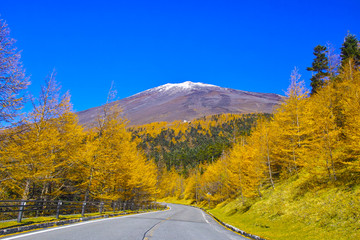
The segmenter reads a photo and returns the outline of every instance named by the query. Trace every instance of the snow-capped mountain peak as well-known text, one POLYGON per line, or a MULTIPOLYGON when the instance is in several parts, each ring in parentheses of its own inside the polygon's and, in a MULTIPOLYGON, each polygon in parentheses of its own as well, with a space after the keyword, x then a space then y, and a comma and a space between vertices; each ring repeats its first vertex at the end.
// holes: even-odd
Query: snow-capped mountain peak
POLYGON ((182 83, 178 83, 172 84, 174 83, 167 83, 167 84, 151 89, 154 91, 164 92, 167 91, 179 91, 197 89, 202 88, 215 87, 219 87, 214 85, 209 84, 205 84, 200 82, 196 82, 196 83, 189 81, 187 81, 182 83))
MULTIPOLYGON (((183 121, 185 119, 190 121, 197 118, 205 116, 227 113, 239 114, 240 113, 257 113, 262 112, 271 113, 274 106, 282 101, 282 97, 276 94, 266 93, 260 93, 237 90, 204 83, 187 81, 182 83, 169 83, 153 88, 147 90, 117 101, 114 106, 118 107, 126 118, 130 121, 131 125, 139 125, 148 123, 164 121, 169 122, 177 120, 183 121)), ((96 121, 97 116, 102 113, 102 107, 96 107, 78 113, 80 124, 89 125, 96 121)))

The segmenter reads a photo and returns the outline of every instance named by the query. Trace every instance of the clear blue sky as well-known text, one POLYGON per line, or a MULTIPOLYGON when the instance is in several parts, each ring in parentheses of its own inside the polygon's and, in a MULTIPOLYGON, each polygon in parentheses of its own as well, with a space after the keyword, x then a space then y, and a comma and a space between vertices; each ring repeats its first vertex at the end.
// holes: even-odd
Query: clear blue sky
POLYGON ((313 48, 318 44, 325 45, 329 40, 338 50, 348 30, 360 38, 360 0, 326 1, 289 1, 261 1, 221 0, 217 1, 175 0, 162 1, 152 0, 144 1, 134 0, 120 1, 38 0, 0 0, 0 17, 6 20, 11 30, 11 36, 17 40, 17 47, 22 50, 22 61, 31 79, 32 84, 29 89, 36 96, 45 77, 55 68, 57 72, 57 79, 65 90, 69 90, 72 96, 72 103, 77 111, 101 105, 106 101, 106 97, 112 81, 115 82, 119 98, 124 98, 144 90, 167 83, 177 83, 186 81, 201 82, 242 90, 283 94, 289 83, 289 75, 296 65, 308 85, 311 74, 304 69, 311 65, 313 48))

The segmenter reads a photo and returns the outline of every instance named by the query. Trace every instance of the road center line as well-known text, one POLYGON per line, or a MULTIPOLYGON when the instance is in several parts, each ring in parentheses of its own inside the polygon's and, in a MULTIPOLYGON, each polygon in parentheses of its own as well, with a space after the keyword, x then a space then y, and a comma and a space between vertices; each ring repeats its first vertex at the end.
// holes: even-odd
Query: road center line
MULTIPOLYGON (((170 219, 171 219, 172 216, 169 217, 164 220, 162 220, 158 222, 155 224, 145 232, 142 240, 149 240, 149 236, 150 238, 152 237, 154 232, 160 225, 162 223, 170 219)), ((169 210, 171 210, 171 208, 169 205, 169 210)))

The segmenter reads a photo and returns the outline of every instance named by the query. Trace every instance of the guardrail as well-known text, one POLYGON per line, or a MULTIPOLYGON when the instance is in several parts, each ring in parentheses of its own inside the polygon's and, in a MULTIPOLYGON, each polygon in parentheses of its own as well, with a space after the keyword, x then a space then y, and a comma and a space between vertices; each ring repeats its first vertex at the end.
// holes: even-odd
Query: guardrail
POLYGON ((87 213, 94 213, 99 212, 100 214, 111 211, 115 213, 128 210, 133 210, 133 211, 141 209, 145 210, 152 209, 162 209, 166 206, 151 202, 144 202, 138 203, 134 202, 112 201, 69 201, 59 200, 55 201, 35 200, 0 200, 0 221, 16 219, 20 223, 24 217, 54 216, 58 219, 60 215, 79 214, 83 216, 87 213))

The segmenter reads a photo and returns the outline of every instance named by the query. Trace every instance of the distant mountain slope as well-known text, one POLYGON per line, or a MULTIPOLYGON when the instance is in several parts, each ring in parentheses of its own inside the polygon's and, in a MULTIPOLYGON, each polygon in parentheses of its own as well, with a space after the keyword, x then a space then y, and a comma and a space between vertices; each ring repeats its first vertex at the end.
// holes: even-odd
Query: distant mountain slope
MULTIPOLYGON (((230 89, 208 84, 188 82, 177 84, 167 84, 147 90, 112 103, 120 107, 123 111, 123 115, 130 121, 130 125, 139 125, 153 122, 164 121, 171 122, 177 120, 190 120, 204 116, 226 113, 271 113, 274 106, 280 102, 282 98, 280 95, 269 93, 259 93, 230 89)), ((79 124, 88 125, 95 121, 97 116, 101 113, 101 106, 82 111, 77 113, 79 117, 79 124)))

